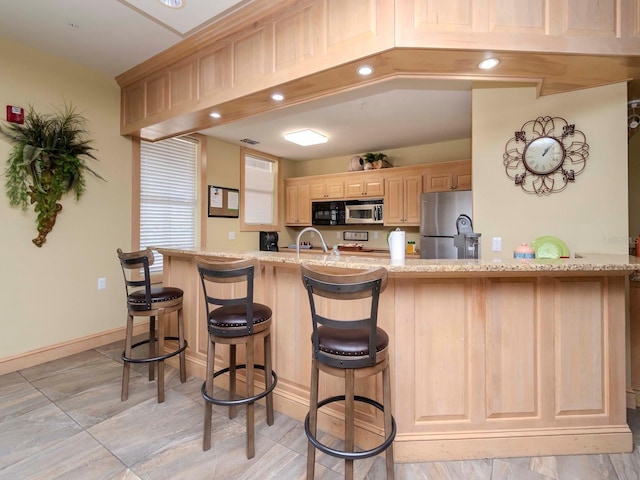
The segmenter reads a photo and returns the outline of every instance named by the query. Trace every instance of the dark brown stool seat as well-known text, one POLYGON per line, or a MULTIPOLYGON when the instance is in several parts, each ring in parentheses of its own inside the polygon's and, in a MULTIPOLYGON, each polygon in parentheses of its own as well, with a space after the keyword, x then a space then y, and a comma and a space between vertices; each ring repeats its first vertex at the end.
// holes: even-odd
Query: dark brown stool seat
POLYGON ((370 457, 385 452, 387 479, 394 479, 393 443, 396 433, 396 424, 391 412, 391 396, 388 348, 389 338, 386 332, 376 324, 379 296, 386 286, 388 272, 383 268, 365 271, 335 273, 335 269, 329 272, 319 268, 302 265, 301 270, 303 283, 308 293, 313 326, 312 341, 313 350, 309 412, 305 419, 305 432, 309 441, 307 460, 307 480, 313 479, 315 467, 315 450, 345 460, 345 479, 353 480, 353 461, 370 457), (366 403, 383 412, 385 438, 379 445, 368 450, 354 452, 355 434, 355 402, 366 403), (345 402, 345 442, 344 450, 329 447, 317 440, 317 427, 318 409, 335 402, 345 402), (370 299, 368 317, 351 320, 332 318, 328 316, 328 302, 316 302, 316 296, 338 301, 370 299), (355 394, 355 379, 371 376, 382 372, 383 405, 371 398, 355 394), (345 394, 318 400, 319 371, 345 379, 345 394))
POLYGON ((201 280, 206 308, 209 339, 207 353, 206 379, 201 389, 205 404, 203 450, 209 450, 211 446, 212 404, 229 406, 229 418, 235 417, 235 406, 246 405, 246 427, 247 431, 246 452, 249 459, 255 457, 254 403, 266 396, 267 424, 272 426, 274 422, 273 403, 273 390, 277 383, 277 375, 272 369, 270 328, 272 319, 272 310, 267 306, 253 301, 253 289, 254 277, 259 267, 257 259, 235 260, 197 257, 196 261, 201 280), (230 355, 229 366, 215 372, 215 354, 216 344, 226 344, 230 346, 230 355), (229 373, 229 398, 218 398, 213 396, 214 379, 225 373, 229 373), (244 397, 238 397, 236 393, 236 372, 242 368, 246 373, 246 392, 244 397), (255 364, 254 357, 255 339, 262 339, 264 347, 264 365, 255 364), (254 393, 254 373, 256 369, 264 371, 264 389, 254 393), (239 343, 245 345, 245 364, 236 365, 236 347, 239 343), (241 286, 233 285, 225 291, 222 285, 215 284, 237 284, 244 285, 244 294, 241 286))
POLYGON ((154 263, 154 256, 151 249, 127 253, 118 248, 117 252, 122 267, 125 284, 128 311, 124 350, 121 357, 124 362, 121 401, 127 400, 131 363, 147 363, 149 367, 149 380, 155 380, 154 365, 158 365, 157 397, 160 404, 164 401, 164 360, 177 355, 180 355, 180 379, 183 384, 186 380, 185 351, 188 345, 184 337, 184 330, 182 309, 183 301, 183 292, 180 288, 151 286, 149 267, 154 263), (133 344, 133 319, 138 316, 149 317, 149 338, 133 344), (178 336, 170 336, 165 334, 165 324, 170 315, 175 312, 177 319, 178 336), (148 345, 148 353, 145 357, 133 356, 133 350, 143 345, 148 345), (178 341, 176 349, 165 352, 165 343, 168 340, 178 341), (137 279, 138 272, 142 273, 142 277, 137 279), (156 334, 156 317, 158 318, 156 334))

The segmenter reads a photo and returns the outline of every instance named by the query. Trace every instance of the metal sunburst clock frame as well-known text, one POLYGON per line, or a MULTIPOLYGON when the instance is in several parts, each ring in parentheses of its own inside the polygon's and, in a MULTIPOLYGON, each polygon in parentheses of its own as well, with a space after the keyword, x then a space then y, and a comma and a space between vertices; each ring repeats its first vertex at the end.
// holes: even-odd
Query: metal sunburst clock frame
POLYGON ((527 193, 535 194, 539 196, 546 195, 564 190, 569 182, 575 181, 575 177, 584 170, 589 153, 589 146, 586 142, 586 137, 582 131, 575 129, 575 124, 570 124, 564 119, 560 117, 543 116, 527 122, 508 140, 503 157, 503 162, 507 176, 511 179, 527 193))

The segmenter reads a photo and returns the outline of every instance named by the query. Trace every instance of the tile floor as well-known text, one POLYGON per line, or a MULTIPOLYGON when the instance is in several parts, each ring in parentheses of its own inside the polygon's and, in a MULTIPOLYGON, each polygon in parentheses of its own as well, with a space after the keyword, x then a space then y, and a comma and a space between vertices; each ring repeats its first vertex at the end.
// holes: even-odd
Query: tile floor
MULTIPOLYGON (((210 451, 202 452, 202 399, 200 395, 201 379, 191 378, 184 384, 180 383, 176 370, 167 367, 166 401, 157 405, 155 382, 148 382, 143 370, 132 371, 129 400, 120 402, 121 363, 119 359, 122 344, 112 344, 0 377, 0 480, 57 479, 90 480, 225 479, 301 479, 305 477, 306 459, 306 438, 300 422, 278 413, 273 427, 266 427, 263 407, 256 408, 256 457, 249 462, 245 455, 245 427, 242 413, 230 421, 221 409, 214 410, 214 443, 210 451)), ((617 480, 640 480, 640 413, 629 411, 629 422, 634 433, 635 452, 629 454, 569 456, 395 464, 396 479, 463 480, 617 480)), ((343 477, 343 462, 318 453, 316 479, 339 479, 343 477)), ((356 479, 385 479, 384 460, 380 457, 356 462, 356 479)), ((326 436, 321 441, 330 444, 337 441, 326 436)))

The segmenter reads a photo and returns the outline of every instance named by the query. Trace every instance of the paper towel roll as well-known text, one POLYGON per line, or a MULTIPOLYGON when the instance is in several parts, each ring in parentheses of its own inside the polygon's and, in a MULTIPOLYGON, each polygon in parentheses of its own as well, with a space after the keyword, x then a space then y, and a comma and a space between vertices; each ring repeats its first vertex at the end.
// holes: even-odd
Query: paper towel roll
POLYGON ((390 232, 389 239, 389 243, 391 259, 392 263, 404 262, 406 245, 405 242, 405 232, 400 230, 399 228, 394 231, 390 232))

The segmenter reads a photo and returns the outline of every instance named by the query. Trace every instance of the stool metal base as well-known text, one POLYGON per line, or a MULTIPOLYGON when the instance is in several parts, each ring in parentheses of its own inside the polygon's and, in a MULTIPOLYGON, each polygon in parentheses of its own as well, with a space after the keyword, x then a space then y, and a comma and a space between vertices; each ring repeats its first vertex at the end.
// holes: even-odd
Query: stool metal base
MULTIPOLYGON (((149 363, 153 362, 162 361, 172 357, 181 353, 187 349, 188 345, 186 339, 184 342, 184 346, 174 351, 169 352, 163 355, 159 355, 154 357, 136 358, 131 358, 127 357, 124 350, 121 355, 121 359, 125 362, 132 363, 149 363)), ((148 339, 136 343, 131 346, 132 350, 139 346, 149 344, 152 340, 148 339)), ((173 340, 180 341, 179 337, 169 336, 164 338, 164 340, 173 340)), ((156 342, 159 340, 156 337, 153 341, 156 342)))
MULTIPOLYGON (((331 456, 346 460, 359 460, 375 456, 383 452, 390 447, 394 440, 396 435, 396 423, 394 417, 391 417, 392 427, 389 436, 379 445, 371 449, 357 452, 349 452, 333 449, 321 443, 315 436, 311 434, 310 427, 309 414, 307 414, 304 424, 306 435, 308 439, 317 449, 326 454, 331 456)), ((381 411, 384 411, 384 406, 375 400, 363 396, 355 395, 353 400, 369 404, 381 411)), ((318 403, 317 407, 318 411, 322 407, 328 404, 340 401, 344 401, 347 398, 343 395, 326 398, 318 403)))
MULTIPOLYGON (((202 383, 201 392, 202 396, 206 401, 216 405, 227 406, 235 406, 253 403, 271 393, 275 387, 278 379, 276 372, 272 370, 272 382, 269 387, 250 397, 243 397, 235 399, 231 399, 227 400, 214 398, 206 393, 206 381, 202 383)), ((230 372, 230 368, 228 367, 214 373, 213 377, 214 379, 220 375, 230 372)), ((246 364, 236 365, 236 371, 242 369, 246 369, 246 364)), ((265 370, 264 365, 254 365, 253 369, 265 370)))

